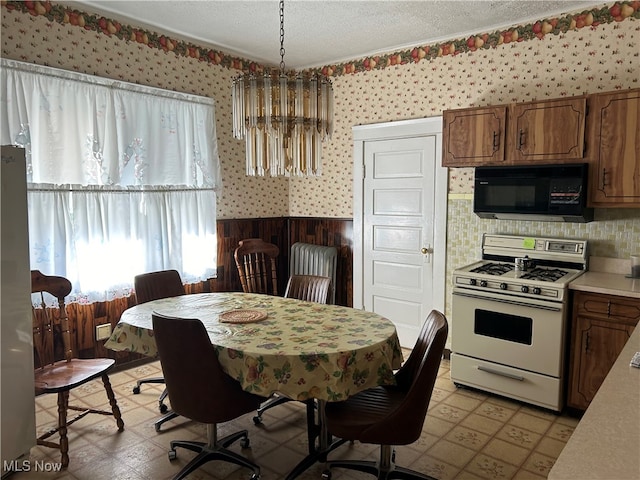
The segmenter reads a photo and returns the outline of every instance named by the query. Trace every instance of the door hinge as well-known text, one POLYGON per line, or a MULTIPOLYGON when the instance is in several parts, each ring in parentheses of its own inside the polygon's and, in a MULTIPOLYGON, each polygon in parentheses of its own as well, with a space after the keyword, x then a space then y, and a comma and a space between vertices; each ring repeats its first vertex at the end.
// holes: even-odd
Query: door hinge
POLYGON ((366 178, 366 166, 364 163, 362 166, 362 177, 363 179, 366 178))

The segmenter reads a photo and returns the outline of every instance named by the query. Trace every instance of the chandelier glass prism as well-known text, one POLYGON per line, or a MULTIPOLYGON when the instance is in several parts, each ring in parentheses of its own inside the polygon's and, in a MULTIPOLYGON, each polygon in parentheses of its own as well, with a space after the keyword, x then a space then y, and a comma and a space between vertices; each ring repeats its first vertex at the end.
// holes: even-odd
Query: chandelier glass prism
POLYGON ((286 72, 284 60, 284 0, 280 0, 280 50, 281 60, 279 69, 265 69, 263 74, 247 73, 234 78, 232 92, 233 120, 233 134, 235 138, 245 139, 246 157, 246 176, 320 176, 322 171, 321 159, 323 142, 331 138, 333 127, 333 90, 330 80, 324 76, 303 72, 286 72))

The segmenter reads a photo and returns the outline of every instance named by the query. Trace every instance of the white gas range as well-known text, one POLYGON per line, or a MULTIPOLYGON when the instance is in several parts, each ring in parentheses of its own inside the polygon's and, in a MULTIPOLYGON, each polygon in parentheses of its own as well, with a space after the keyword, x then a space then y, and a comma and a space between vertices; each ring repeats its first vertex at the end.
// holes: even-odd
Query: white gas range
POLYGON ((587 241, 484 234, 482 249, 482 260, 455 270, 453 274, 451 379, 458 385, 465 385, 516 399, 556 411, 562 410, 564 403, 564 355, 568 322, 568 284, 587 269, 587 241))

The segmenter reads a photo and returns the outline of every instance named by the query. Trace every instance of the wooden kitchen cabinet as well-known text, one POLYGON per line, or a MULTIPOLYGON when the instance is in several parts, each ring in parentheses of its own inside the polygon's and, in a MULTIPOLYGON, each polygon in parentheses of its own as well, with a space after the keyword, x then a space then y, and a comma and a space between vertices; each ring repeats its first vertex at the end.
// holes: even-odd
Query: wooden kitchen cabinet
POLYGON ((506 124, 507 105, 443 111, 443 150, 442 165, 446 167, 469 167, 485 165, 499 165, 505 163, 506 124))
POLYGON ((640 299, 576 291, 574 294, 570 357, 569 378, 567 405, 572 408, 583 410, 587 408, 640 319, 640 299))
POLYGON ((513 104, 509 111, 508 138, 508 147, 507 158, 515 164, 546 164, 581 160, 584 155, 586 117, 587 110, 586 95, 552 100, 513 104))
POLYGON ((592 95, 589 99, 590 108, 588 134, 594 145, 590 157, 590 205, 596 207, 640 207, 640 89, 592 95))

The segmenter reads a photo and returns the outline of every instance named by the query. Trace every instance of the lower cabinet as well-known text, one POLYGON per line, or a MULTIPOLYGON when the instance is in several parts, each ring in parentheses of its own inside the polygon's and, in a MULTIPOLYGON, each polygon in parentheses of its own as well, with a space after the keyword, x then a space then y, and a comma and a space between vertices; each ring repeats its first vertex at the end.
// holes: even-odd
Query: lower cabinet
POLYGON ((640 299, 576 291, 574 296, 570 356, 570 366, 567 405, 572 408, 583 410, 587 408, 640 319, 640 299))

